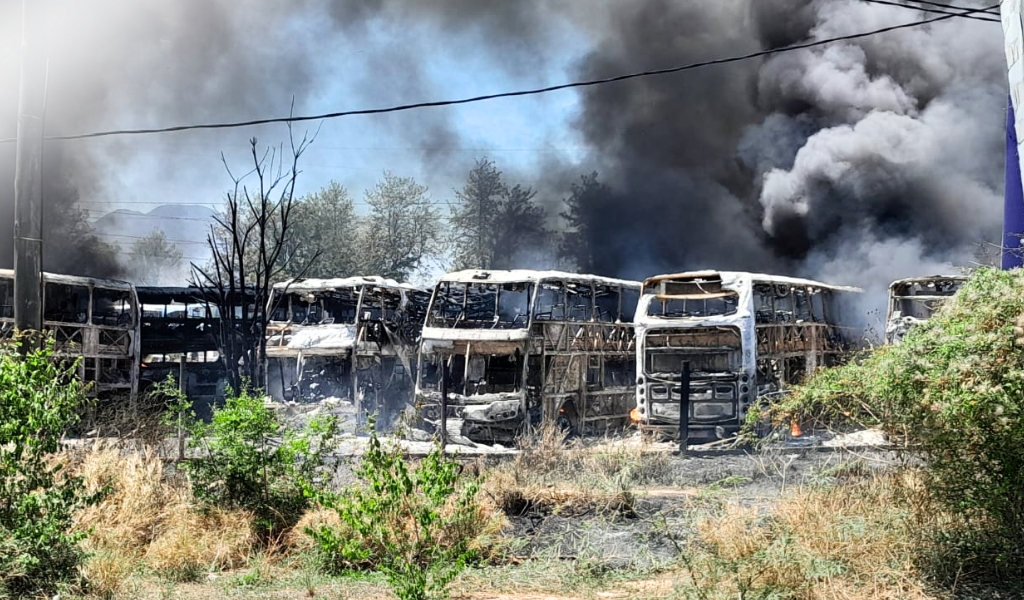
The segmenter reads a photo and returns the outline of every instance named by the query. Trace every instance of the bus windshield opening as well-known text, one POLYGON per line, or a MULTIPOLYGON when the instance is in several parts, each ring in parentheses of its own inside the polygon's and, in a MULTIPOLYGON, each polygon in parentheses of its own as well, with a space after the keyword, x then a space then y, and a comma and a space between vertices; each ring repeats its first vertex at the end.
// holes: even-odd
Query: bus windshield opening
POLYGON ((675 298, 669 297, 661 298, 657 297, 653 298, 648 309, 648 314, 653 317, 670 318, 704 317, 735 314, 738 307, 738 295, 734 292, 729 292, 722 295, 716 295, 705 298, 697 297, 675 298))

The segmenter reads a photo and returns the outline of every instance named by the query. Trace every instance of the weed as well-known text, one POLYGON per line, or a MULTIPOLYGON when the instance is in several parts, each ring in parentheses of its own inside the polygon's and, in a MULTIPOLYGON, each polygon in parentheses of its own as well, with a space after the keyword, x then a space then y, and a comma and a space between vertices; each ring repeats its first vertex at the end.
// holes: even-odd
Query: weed
POLYGON ((123 554, 107 549, 102 549, 90 553, 81 567, 80 571, 85 583, 84 588, 88 591, 89 595, 102 600, 109 600, 124 595, 130 591, 129 580, 137 569, 136 562, 123 554))
POLYGON ((737 475, 729 475, 712 483, 707 487, 713 490, 731 489, 745 485, 753 481, 751 478, 737 475))
POLYGON ((320 500, 337 514, 337 526, 321 522, 317 527, 306 527, 305 532, 314 539, 323 568, 330 572, 370 568, 382 572, 397 596, 404 600, 417 600, 445 595, 448 584, 479 554, 481 537, 492 527, 491 519, 477 500, 479 482, 475 477, 460 478, 460 466, 437 444, 416 468, 410 470, 398 444, 383 445, 371 427, 368 447, 354 472, 361 484, 335 494, 324 494, 320 500))
POLYGON ((312 420, 304 431, 297 431, 282 425, 274 411, 264 405, 262 399, 244 389, 240 394, 227 397, 224 408, 214 409, 211 424, 193 421, 185 425, 190 433, 189 447, 198 454, 184 466, 191 477, 194 493, 199 500, 211 505, 248 510, 253 514, 261 542, 268 543, 296 522, 308 506, 310 494, 321 488, 320 471, 324 457, 332 448, 338 429, 337 420, 332 417, 312 420))
POLYGON ((1024 439, 1024 270, 979 269, 930 320, 913 327, 900 345, 880 348, 843 367, 825 370, 794 391, 780 407, 777 418, 847 418, 864 423, 880 423, 892 439, 900 439, 927 460, 922 482, 938 508, 964 521, 963 528, 983 533, 976 537, 959 535, 960 524, 946 535, 936 531, 935 539, 954 540, 962 563, 934 575, 949 582, 958 579, 965 570, 999 581, 1007 576, 1005 557, 1024 555, 1024 543, 1018 533, 1024 529, 1024 455, 1020 452, 1024 439), (982 545, 970 551, 962 545, 973 539, 982 545))

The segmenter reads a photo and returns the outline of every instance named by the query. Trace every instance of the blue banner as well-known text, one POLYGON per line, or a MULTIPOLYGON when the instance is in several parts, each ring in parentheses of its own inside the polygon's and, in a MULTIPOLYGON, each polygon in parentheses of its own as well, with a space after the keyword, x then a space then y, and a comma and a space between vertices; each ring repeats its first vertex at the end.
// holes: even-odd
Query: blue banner
POLYGON ((1015 127, 1015 119, 1012 101, 1008 101, 1006 136, 1005 186, 1004 201, 1004 218, 1001 265, 1003 270, 1021 267, 1024 263, 1024 253, 1022 253, 1022 237, 1024 237, 1024 190, 1022 184, 1018 145, 1015 127))

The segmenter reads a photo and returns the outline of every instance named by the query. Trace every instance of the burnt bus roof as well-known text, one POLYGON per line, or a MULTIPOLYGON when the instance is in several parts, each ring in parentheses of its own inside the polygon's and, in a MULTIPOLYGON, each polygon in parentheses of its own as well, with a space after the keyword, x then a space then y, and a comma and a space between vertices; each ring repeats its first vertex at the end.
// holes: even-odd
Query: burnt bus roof
POLYGON ((860 288, 833 284, 807 279, 767 274, 735 271, 721 271, 705 270, 658 275, 648 278, 643 283, 644 293, 650 293, 648 288, 653 288, 664 282, 706 281, 712 285, 716 284, 720 285, 723 280, 730 280, 747 279, 753 283, 764 282, 797 286, 807 286, 854 293, 864 292, 860 288))
POLYGON ((921 283, 925 284, 939 282, 948 282, 962 284, 967 280, 967 276, 961 275, 934 275, 930 276, 916 277, 899 279, 892 282, 889 287, 891 295, 898 286, 909 285, 917 283, 921 283))
MULTIPOLYGON (((218 298, 218 291, 214 288, 160 286, 137 286, 136 290, 141 302, 145 304, 168 304, 174 302, 186 304, 194 303, 215 302, 218 298)), ((250 288, 246 288, 246 295, 251 301, 256 293, 250 288)), ((238 297, 242 292, 236 291, 233 296, 238 297)))
POLYGON ((273 284, 274 292, 308 292, 325 291, 344 288, 355 288, 367 286, 408 291, 428 291, 429 288, 422 288, 411 284, 390 279, 379 276, 355 276, 343 278, 303 278, 284 281, 273 284))
POLYGON ((560 280, 581 283, 598 283, 606 285, 633 288, 639 288, 642 284, 638 281, 618 279, 588 274, 582 274, 548 270, 530 270, 526 269, 496 270, 471 269, 446 273, 440 278, 438 282, 483 283, 501 283, 538 282, 544 280, 560 280))
MULTIPOLYGON (((44 283, 56 283, 68 285, 84 285, 90 287, 95 287, 128 291, 135 289, 132 283, 123 280, 100 278, 86 277, 63 274, 44 272, 43 275, 44 283)), ((14 271, 10 269, 0 269, 0 279, 14 279, 14 271)))

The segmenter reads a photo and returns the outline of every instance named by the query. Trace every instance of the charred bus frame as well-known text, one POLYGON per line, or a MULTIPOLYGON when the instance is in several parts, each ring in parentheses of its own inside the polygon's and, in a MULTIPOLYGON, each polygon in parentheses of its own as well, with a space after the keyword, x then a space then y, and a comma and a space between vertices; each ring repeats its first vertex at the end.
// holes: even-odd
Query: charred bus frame
MULTIPOLYGON (((139 312, 138 298, 133 284, 123 281, 43 273, 43 327, 54 339, 58 356, 81 360, 78 369, 80 379, 89 385, 88 394, 100 398, 125 396, 134 402, 138 391, 138 367, 140 355, 139 312)), ((14 270, 0 270, 0 338, 10 338, 14 329, 13 304, 14 270)))
MULTIPOLYGON (((223 333, 217 296, 212 288, 155 286, 137 286, 141 315, 141 343, 140 386, 145 387, 163 380, 169 375, 173 375, 192 402, 198 414, 204 418, 209 415, 209 407, 222 401, 225 397, 228 383, 226 366, 219 353, 220 337, 223 333)), ((236 314, 240 313, 242 302, 240 292, 228 300, 236 314)), ((251 308, 254 295, 250 290, 245 296, 251 308)))
POLYGON ((928 320, 949 298, 955 294, 966 280, 964 276, 937 276, 901 279, 893 282, 889 287, 885 337, 888 344, 898 344, 914 324, 928 320))
POLYGON ((584 434, 623 427, 634 403, 634 335, 632 319, 640 293, 640 282, 550 271, 492 271, 470 270, 445 274, 435 286, 420 345, 416 400, 423 423, 436 431, 440 427, 442 392, 447 392, 446 423, 448 430, 481 442, 513 442, 525 426, 555 421, 567 430, 584 434))
POLYGON ((270 317, 266 332, 267 392, 278 401, 312 401, 333 397, 352 400, 359 415, 377 413, 386 420, 411 401, 414 355, 429 300, 429 291, 380 277, 353 277, 340 279, 306 279, 275 284, 267 310, 270 317))
POLYGON ((837 286, 809 280, 740 272, 701 271, 652 277, 643 283, 643 293, 637 312, 636 419, 642 428, 675 431, 679 426, 683 383, 688 369, 688 415, 690 437, 710 439, 732 435, 742 426, 750 406, 760 397, 768 396, 799 380, 819 367, 835 364, 850 351, 856 337, 845 318, 850 313, 843 301, 861 291, 857 288, 837 286))

